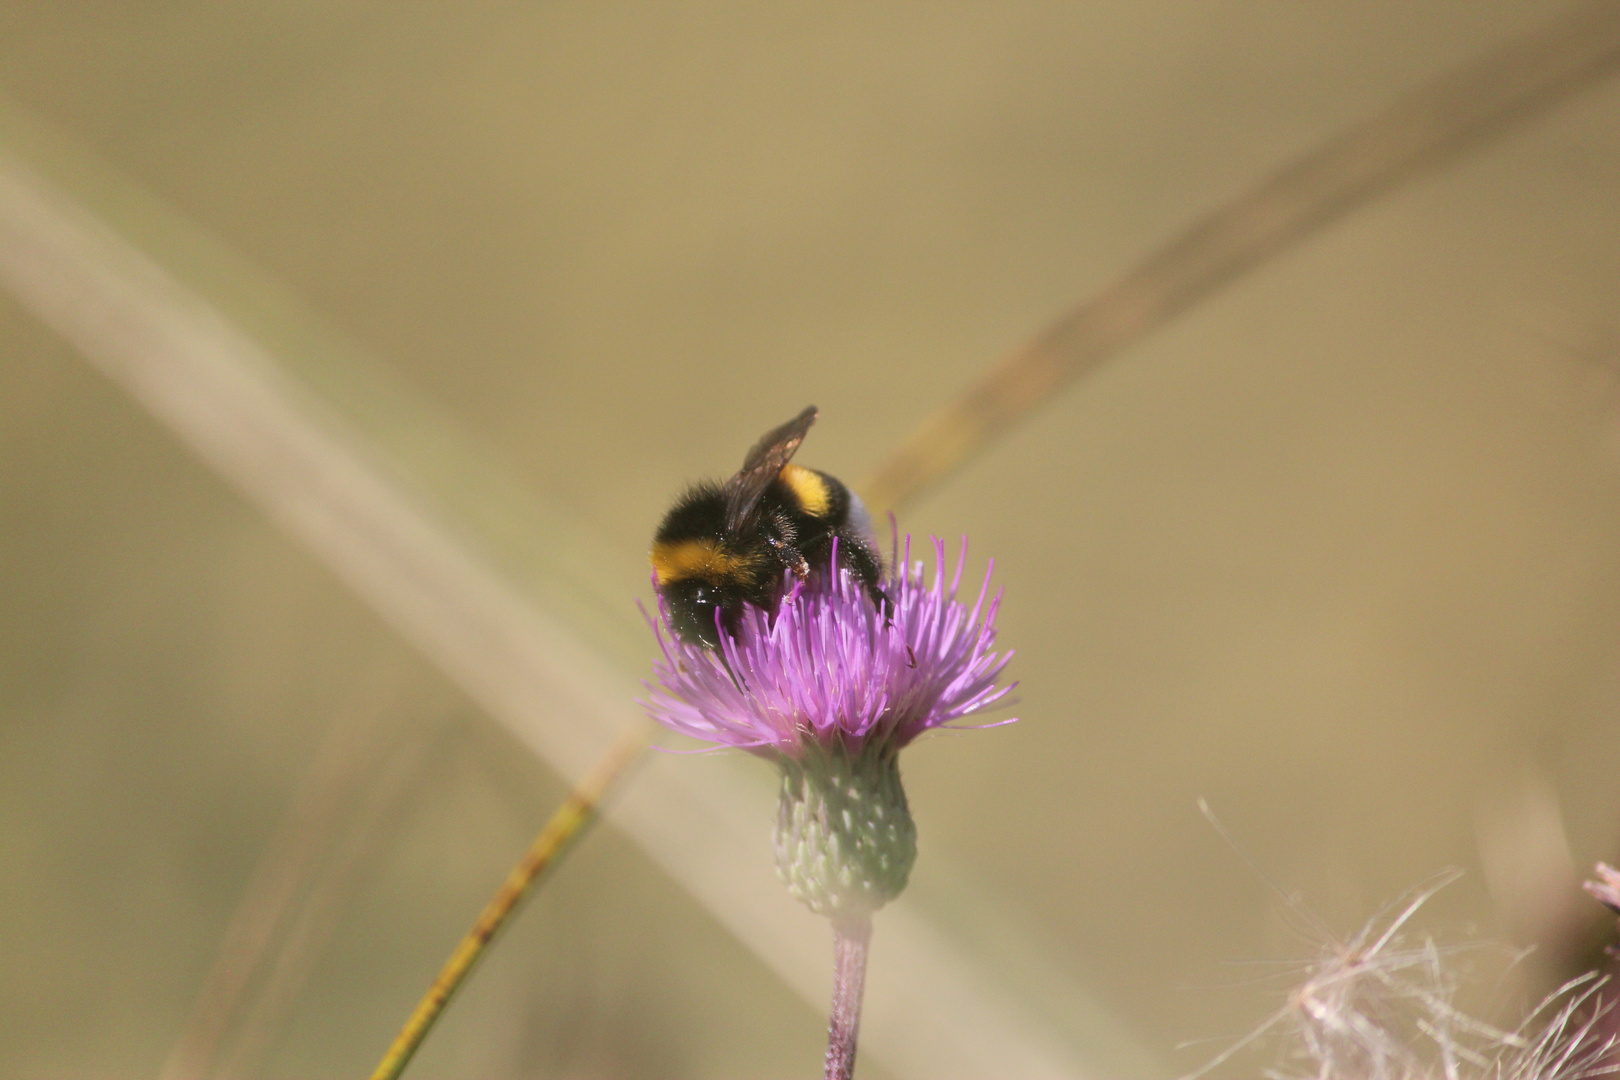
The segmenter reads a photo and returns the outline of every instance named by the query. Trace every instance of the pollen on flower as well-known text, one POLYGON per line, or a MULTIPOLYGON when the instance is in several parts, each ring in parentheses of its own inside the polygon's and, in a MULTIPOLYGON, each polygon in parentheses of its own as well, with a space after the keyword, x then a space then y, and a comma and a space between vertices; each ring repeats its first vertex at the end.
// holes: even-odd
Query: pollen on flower
POLYGON ((923 733, 982 711, 1001 701, 1012 688, 997 681, 1012 652, 993 652, 1000 594, 989 595, 992 562, 971 607, 956 599, 967 542, 947 582, 944 542, 934 538, 934 571, 930 581, 921 562, 910 562, 910 540, 883 587, 893 606, 880 612, 848 571, 839 571, 837 559, 808 586, 790 582, 775 612, 746 607, 733 636, 723 635, 718 650, 681 640, 671 632, 665 605, 652 623, 661 651, 644 705, 651 717, 674 731, 719 744, 797 759, 813 748, 853 754, 896 751, 923 733))

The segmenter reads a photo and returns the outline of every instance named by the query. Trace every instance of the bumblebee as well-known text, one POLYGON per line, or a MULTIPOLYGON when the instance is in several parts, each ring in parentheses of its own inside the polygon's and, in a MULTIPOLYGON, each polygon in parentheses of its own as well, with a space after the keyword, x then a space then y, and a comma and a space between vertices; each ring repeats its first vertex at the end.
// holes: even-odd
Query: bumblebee
POLYGON ((745 604, 773 611, 783 588, 785 569, 802 582, 827 569, 835 547, 838 566, 851 572, 881 613, 889 609, 888 599, 880 588, 883 566, 864 505, 844 484, 827 474, 790 463, 819 412, 811 405, 792 419, 764 434, 748 453, 740 471, 722 485, 704 481, 685 491, 662 519, 650 552, 658 589, 668 608, 671 627, 679 638, 713 648, 719 645, 721 631, 733 634, 745 604))

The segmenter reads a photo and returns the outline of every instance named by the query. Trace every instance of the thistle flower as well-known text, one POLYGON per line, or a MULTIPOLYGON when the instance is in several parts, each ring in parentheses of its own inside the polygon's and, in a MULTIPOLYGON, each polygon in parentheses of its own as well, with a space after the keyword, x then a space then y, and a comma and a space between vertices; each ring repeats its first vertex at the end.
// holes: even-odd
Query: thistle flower
POLYGON ((996 682, 1012 653, 992 651, 1000 595, 988 597, 992 563, 971 609, 957 600, 966 542, 947 587, 944 544, 934 538, 934 577, 928 582, 922 563, 912 564, 909 538, 884 586, 891 605, 879 612, 849 572, 838 570, 837 555, 809 584, 789 581, 775 613, 746 608, 733 636, 723 634, 715 651, 672 634, 665 605, 653 627, 662 652, 644 705, 655 720, 682 734, 774 759, 781 769, 782 785, 775 842, 779 873, 794 894, 812 910, 836 919, 867 917, 903 890, 915 857, 915 831, 898 774, 897 751, 928 730, 944 727, 997 703, 1013 688, 996 682))
POLYGON ((822 575, 808 586, 793 581, 774 615, 753 607, 745 608, 735 637, 722 635, 718 651, 678 639, 670 630, 663 603, 655 628, 664 657, 653 665, 657 683, 646 706, 652 718, 681 734, 770 756, 801 758, 815 751, 853 755, 894 753, 925 732, 990 707, 1012 689, 996 682, 1011 653, 992 653, 999 593, 985 606, 993 560, 972 610, 955 600, 962 570, 961 556, 946 590, 944 543, 935 537, 935 573, 931 586, 925 583, 922 563, 910 564, 910 539, 885 587, 894 609, 880 614, 848 571, 822 575))
POLYGON ((873 913, 903 891, 916 855, 916 833, 898 771, 898 752, 918 736, 988 708, 1013 689, 996 683, 1011 654, 992 652, 1000 593, 986 603, 993 561, 971 609, 957 601, 966 541, 947 589, 944 544, 934 538, 934 578, 928 583, 922 563, 911 564, 910 540, 883 585, 887 603, 880 612, 861 584, 840 567, 835 543, 828 565, 806 583, 787 578, 775 612, 747 607, 730 635, 716 611, 717 650, 683 640, 671 630, 669 609, 660 595, 658 620, 649 619, 661 649, 645 706, 652 718, 677 732, 777 761, 782 780, 774 841, 779 875, 798 899, 833 923, 835 942, 834 990, 824 1075, 829 1080, 851 1080, 873 913))

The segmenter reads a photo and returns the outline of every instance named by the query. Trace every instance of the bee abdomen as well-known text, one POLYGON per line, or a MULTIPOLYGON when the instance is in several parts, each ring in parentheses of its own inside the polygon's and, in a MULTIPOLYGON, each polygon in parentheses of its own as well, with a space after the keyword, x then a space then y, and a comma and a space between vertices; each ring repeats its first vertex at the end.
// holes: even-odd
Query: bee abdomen
POLYGON ((842 486, 839 482, 821 473, 788 463, 782 470, 779 479, 797 505, 799 512, 807 516, 820 519, 833 518, 838 513, 842 486))

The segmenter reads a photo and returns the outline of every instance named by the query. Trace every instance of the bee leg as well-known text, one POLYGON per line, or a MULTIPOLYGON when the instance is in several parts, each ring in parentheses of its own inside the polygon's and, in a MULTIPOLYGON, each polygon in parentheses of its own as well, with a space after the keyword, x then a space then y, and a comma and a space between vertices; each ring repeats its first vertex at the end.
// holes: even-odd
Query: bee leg
POLYGON ((884 616, 886 622, 892 624, 895 607, 888 594, 874 582, 868 581, 863 583, 868 596, 878 613, 884 616))
POLYGON ((715 654, 730 680, 740 693, 747 694, 749 689, 745 679, 735 671, 723 653, 717 651, 715 654))
POLYGON ((810 571, 809 565, 803 554, 789 543, 778 537, 766 534, 764 538, 784 567, 791 571, 800 582, 808 578, 810 571))
POLYGON ((747 694, 749 689, 746 679, 732 667, 724 649, 719 647, 718 640, 721 635, 734 639, 738 636, 738 623, 740 619, 740 608, 732 610, 718 608, 715 612, 715 625, 717 633, 717 643, 711 647, 711 651, 718 661, 735 687, 742 693, 747 694))
MULTIPOLYGON (((875 583, 867 582, 866 587, 867 592, 876 610, 884 619, 886 628, 892 628, 894 624, 893 619, 895 612, 895 606, 887 594, 875 583)), ((911 645, 907 642, 906 649, 908 656, 908 667, 913 668, 917 666, 916 657, 911 645)))

